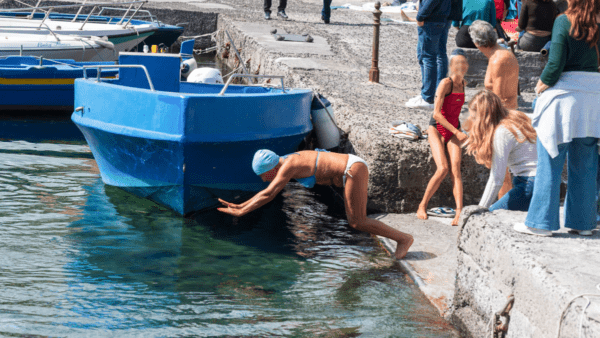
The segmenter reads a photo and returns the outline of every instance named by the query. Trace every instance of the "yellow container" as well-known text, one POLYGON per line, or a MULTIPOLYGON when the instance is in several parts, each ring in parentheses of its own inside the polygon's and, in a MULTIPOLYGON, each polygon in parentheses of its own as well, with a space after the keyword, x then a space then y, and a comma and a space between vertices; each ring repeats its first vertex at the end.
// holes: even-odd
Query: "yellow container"
POLYGON ((152 45, 151 48, 151 53, 158 53, 158 46, 156 45, 152 45))

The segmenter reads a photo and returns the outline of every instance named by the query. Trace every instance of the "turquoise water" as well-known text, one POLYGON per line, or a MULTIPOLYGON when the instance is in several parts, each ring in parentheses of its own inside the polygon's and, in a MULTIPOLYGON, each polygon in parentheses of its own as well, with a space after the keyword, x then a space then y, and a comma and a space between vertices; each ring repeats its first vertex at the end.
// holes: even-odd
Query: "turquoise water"
POLYGON ((207 212, 185 219, 160 206, 103 184, 88 148, 80 141, 61 142, 4 140, 0 145, 0 310, 0 336, 37 336, 78 337, 87 336, 292 337, 456 337, 456 332, 439 317, 438 313, 370 236, 349 229, 340 210, 333 210, 324 203, 324 197, 291 183, 277 199, 261 210, 239 219, 215 212, 207 212))

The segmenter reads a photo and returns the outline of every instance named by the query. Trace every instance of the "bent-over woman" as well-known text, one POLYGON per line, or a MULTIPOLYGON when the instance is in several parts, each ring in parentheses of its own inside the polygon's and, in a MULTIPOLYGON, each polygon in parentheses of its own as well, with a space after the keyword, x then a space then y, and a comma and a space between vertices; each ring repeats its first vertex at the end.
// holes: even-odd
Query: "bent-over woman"
POLYGON ((519 111, 506 109, 497 95, 488 90, 483 90, 474 96, 469 103, 469 123, 465 127, 469 133, 469 143, 467 147, 467 153, 473 155, 478 163, 485 165, 490 171, 490 176, 479 205, 487 208, 491 211, 501 209, 524 211, 528 210, 532 195, 537 166, 536 133, 532 126, 529 118, 523 113, 519 111), (507 167, 513 175, 512 188, 497 201, 497 196, 504 183, 507 167))
POLYGON ((262 149, 255 153, 252 165, 254 171, 265 182, 271 182, 267 188, 259 192, 249 200, 241 204, 235 204, 219 199, 224 207, 217 210, 239 217, 259 208, 274 199, 290 180, 294 179, 307 188, 312 188, 315 184, 324 185, 333 185, 344 188, 344 200, 346 213, 349 224, 354 229, 389 238, 397 242, 395 257, 399 260, 406 255, 413 242, 413 237, 394 229, 379 221, 366 216, 368 182, 369 174, 366 162, 362 159, 354 155, 331 153, 323 150, 309 151, 301 151, 283 156, 279 156, 270 150, 262 149))
POLYGON ((456 215, 451 225, 457 225, 463 205, 463 193, 462 178, 460 169, 462 152, 461 144, 468 138, 460 129, 459 116, 465 101, 465 93, 464 76, 468 69, 468 62, 461 49, 455 49, 452 53, 450 60, 450 76, 440 82, 436 94, 434 105, 434 112, 428 130, 428 139, 437 169, 427 186, 426 190, 417 212, 417 217, 421 219, 427 219, 427 207, 430 200, 446 176, 450 173, 453 183, 453 192, 456 203, 456 215))

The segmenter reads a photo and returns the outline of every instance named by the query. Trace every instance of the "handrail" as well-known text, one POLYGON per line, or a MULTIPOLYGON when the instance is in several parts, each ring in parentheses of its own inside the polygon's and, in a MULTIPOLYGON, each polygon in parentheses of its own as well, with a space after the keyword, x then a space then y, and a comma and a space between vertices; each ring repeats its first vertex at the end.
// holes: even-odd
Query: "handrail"
POLYGON ((122 24, 123 21, 133 6, 133 4, 130 4, 130 5, 125 12, 125 13, 121 19, 117 24, 118 25, 122 24))
MULTIPOLYGON (((72 8, 85 7, 94 6, 113 5, 116 3, 112 2, 105 2, 103 3, 91 3, 87 4, 85 3, 81 4, 69 5, 42 6, 38 7, 20 8, 6 9, 0 9, 0 12, 15 12, 31 10, 48 9, 72 8)), ((138 0, 136 1, 130 1, 126 2, 118 3, 118 5, 124 5, 140 3, 147 3, 149 0, 138 0)))
POLYGON ((127 28, 127 27, 133 18, 142 7, 144 5, 143 3, 138 6, 138 7, 134 12, 129 19, 125 24, 123 27, 123 28, 127 28))
POLYGON ((38 31, 41 27, 45 22, 48 17, 49 17, 52 10, 53 9, 49 9, 46 13, 44 17, 40 23, 40 26, 38 26, 38 31))
MULTIPOLYGON (((75 22, 81 12, 83 8, 84 7, 80 7, 77 12, 73 18, 74 19, 70 22, 75 22)), ((84 0, 83 3, 84 4, 88 1, 86 0, 84 0)))
POLYGON ((37 30, 44 29, 48 30, 55 38, 58 41, 60 41, 59 37, 58 37, 54 32, 46 23, 41 23, 46 27, 41 27, 41 25, 38 27, 17 26, 0 26, 0 30, 3 29, 7 28, 24 29, 33 29, 37 30))
POLYGON ((151 91, 155 91, 151 78, 147 69, 144 65, 96 65, 94 66, 83 66, 84 72, 84 78, 88 80, 87 73, 87 69, 92 68, 98 69, 97 70, 97 82, 100 82, 100 69, 103 68, 139 68, 143 69, 147 78, 150 88, 151 91))
MULTIPOLYGON (((29 19, 33 19, 34 15, 36 11, 35 9, 34 9, 31 14, 29 18, 29 19)), ((38 0, 37 4, 36 4, 35 8, 39 8, 38 7, 42 0, 38 0)))
MULTIPOLYGON (((158 19, 148 10, 138 10, 139 13, 146 13, 147 17, 149 17, 151 22, 158 22, 158 19)), ((96 15, 100 16, 103 12, 105 10, 121 11, 125 11, 127 10, 126 8, 106 7, 102 7, 100 12, 96 15)), ((110 16, 108 16, 112 18, 111 19, 115 17, 110 16)), ((146 16, 142 16, 143 19, 146 16)), ((133 19, 133 14, 132 17, 133 19)))
POLYGON ((233 78, 239 77, 256 78, 277 78, 281 80, 281 89, 283 93, 285 93, 284 80, 284 76, 276 75, 263 75, 243 74, 235 74, 231 75, 221 91, 218 95, 219 96, 223 96, 225 93, 233 78))
POLYGON ((93 12, 96 10, 97 6, 94 6, 84 21, 81 26, 78 30, 83 30, 83 28, 88 21, 90 17, 91 17, 93 12))

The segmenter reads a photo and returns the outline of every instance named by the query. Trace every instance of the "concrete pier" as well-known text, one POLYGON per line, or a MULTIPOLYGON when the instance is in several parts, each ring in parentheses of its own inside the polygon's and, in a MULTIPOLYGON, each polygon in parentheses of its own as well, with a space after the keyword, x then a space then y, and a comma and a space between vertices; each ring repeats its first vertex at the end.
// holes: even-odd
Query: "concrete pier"
MULTIPOLYGON (((416 243, 401 264, 424 293, 439 310, 442 315, 469 337, 491 337, 490 321, 495 313, 501 310, 510 295, 514 295, 515 300, 510 315, 507 337, 532 338, 556 338, 561 324, 560 337, 586 337, 600 337, 600 229, 593 231, 593 236, 587 237, 571 234, 564 227, 550 238, 520 234, 513 230, 513 224, 524 221, 527 213, 502 210, 491 213, 473 205, 465 209, 460 227, 450 227, 448 219, 433 218, 426 221, 417 220, 414 214, 397 215, 393 214, 383 214, 371 216, 387 223, 400 230, 413 234, 416 243)), ((395 243, 387 239, 380 238, 389 251, 395 251, 395 243)))

